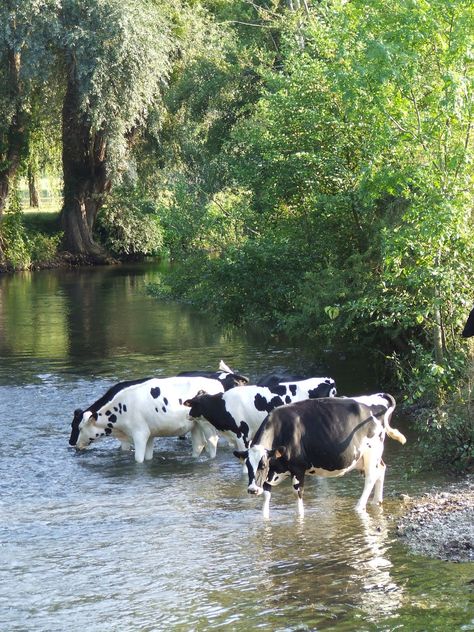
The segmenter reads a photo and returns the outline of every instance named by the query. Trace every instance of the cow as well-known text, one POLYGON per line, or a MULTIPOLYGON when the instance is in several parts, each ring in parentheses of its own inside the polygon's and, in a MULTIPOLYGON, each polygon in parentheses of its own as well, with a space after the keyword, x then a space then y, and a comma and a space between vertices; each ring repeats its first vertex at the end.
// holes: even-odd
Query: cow
POLYGON ((278 406, 310 398, 325 397, 331 397, 336 395, 336 385, 333 379, 326 377, 322 378, 309 378, 305 380, 275 384, 270 387, 266 387, 254 385, 240 386, 223 393, 212 394, 201 392, 183 403, 190 408, 189 413, 190 418, 197 420, 205 427, 210 424, 235 447, 242 450, 248 446, 250 441, 268 413, 278 406))
POLYGON ((300 516, 304 516, 303 495, 305 475, 312 474, 323 477, 339 477, 354 469, 362 471, 366 477, 362 494, 356 506, 357 511, 364 512, 370 493, 374 490, 373 503, 382 503, 384 478, 386 467, 382 459, 385 434, 403 444, 407 441, 402 433, 391 427, 389 422, 396 405, 394 398, 388 394, 380 393, 373 395, 348 398, 340 397, 308 400, 276 408, 266 418, 255 435, 249 449, 242 451, 234 451, 234 455, 246 463, 249 478, 248 493, 257 495, 264 494, 263 516, 268 519, 272 487, 291 475, 297 498, 297 510, 300 516))
POLYGON ((196 371, 186 371, 178 373, 178 376, 204 377, 217 380, 221 382, 225 392, 236 386, 242 386, 248 384, 249 378, 240 374, 234 373, 232 369, 221 360, 219 365, 219 369, 217 372, 194 370, 196 371))
POLYGON ((271 387, 283 382, 296 381, 301 381, 309 378, 306 376, 297 374, 293 374, 285 370, 281 370, 283 371, 269 373, 259 378, 256 383, 259 386, 264 386, 271 387))
POLYGON ((218 438, 216 430, 210 427, 204 428, 191 419, 183 402, 203 389, 215 394, 223 391, 222 383, 218 380, 193 376, 182 376, 165 378, 148 378, 118 383, 107 391, 103 396, 85 410, 77 409, 74 413, 69 444, 80 450, 84 449, 97 439, 110 435, 120 440, 122 444, 122 449, 129 449, 132 442, 135 449, 135 459, 138 463, 152 459, 154 436, 179 436, 191 432, 193 456, 197 458, 205 447, 211 457, 215 457, 218 438))
POLYGON ((474 336, 474 307, 469 314, 462 333, 462 337, 466 338, 474 336))

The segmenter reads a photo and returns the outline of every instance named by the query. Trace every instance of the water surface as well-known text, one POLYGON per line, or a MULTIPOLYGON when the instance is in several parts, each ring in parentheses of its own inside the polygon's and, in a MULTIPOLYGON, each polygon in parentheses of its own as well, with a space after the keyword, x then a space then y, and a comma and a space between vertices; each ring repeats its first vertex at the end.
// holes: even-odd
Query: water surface
POLYGON ((388 464, 383 511, 371 509, 362 518, 352 509, 362 489, 362 480, 356 473, 337 480, 308 479, 305 497, 306 517, 298 520, 290 484, 281 486, 273 493, 271 521, 261 520, 261 500, 248 496, 241 467, 224 444, 220 446, 216 460, 192 459, 190 442, 169 438, 156 440, 153 462, 136 465, 132 453, 123 454, 111 438, 80 454, 68 446, 69 426, 74 408, 89 405, 117 381, 142 377, 172 375, 184 369, 216 369, 220 359, 253 378, 275 368, 335 377, 341 395, 383 391, 383 379, 364 363, 365 353, 353 356, 265 339, 259 332, 245 333, 221 329, 188 306, 156 301, 145 294, 143 285, 161 272, 154 267, 118 267, 67 271, 49 271, 0 276, 0 631, 46 631, 261 630, 265 631, 328 630, 474 630, 473 565, 443 562, 412 554, 396 539, 394 528, 400 510, 399 493, 418 493, 444 483, 440 478, 407 476, 414 459, 414 438, 400 417, 393 419, 412 439, 406 446, 387 440, 385 458, 388 464))

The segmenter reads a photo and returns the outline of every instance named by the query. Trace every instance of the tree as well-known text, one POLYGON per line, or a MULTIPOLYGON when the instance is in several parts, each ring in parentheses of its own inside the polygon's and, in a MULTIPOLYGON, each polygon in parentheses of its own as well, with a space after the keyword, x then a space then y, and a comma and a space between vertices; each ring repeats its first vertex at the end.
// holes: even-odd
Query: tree
POLYGON ((64 203, 60 219, 64 232, 64 247, 70 252, 95 258, 103 258, 106 252, 93 240, 93 228, 97 215, 114 180, 119 179, 124 169, 127 153, 140 128, 144 123, 150 108, 160 97, 160 92, 168 76, 173 45, 167 15, 158 3, 128 0, 63 0, 60 12, 61 36, 61 52, 66 74, 66 89, 62 111, 62 152, 64 183, 64 203))
POLYGON ((43 87, 47 77, 48 69, 47 59, 49 54, 47 49, 46 26, 51 19, 55 3, 51 0, 8 0, 0 6, 0 182, 0 221, 12 182, 28 152, 29 131, 32 123, 31 104, 35 94, 43 87))

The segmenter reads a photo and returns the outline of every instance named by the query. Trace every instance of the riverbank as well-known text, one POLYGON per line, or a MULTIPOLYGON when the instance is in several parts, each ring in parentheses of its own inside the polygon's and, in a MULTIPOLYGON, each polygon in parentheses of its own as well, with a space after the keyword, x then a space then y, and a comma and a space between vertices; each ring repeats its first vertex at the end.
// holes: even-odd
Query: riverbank
POLYGON ((407 510, 396 525, 396 533, 414 553, 425 555, 447 561, 460 562, 474 562, 474 476, 470 475, 460 483, 454 484, 443 491, 427 493, 418 498, 401 496, 407 510))
POLYGON ((109 255, 102 257, 96 257, 74 254, 65 251, 59 253, 51 259, 39 261, 33 261, 25 268, 15 268, 9 263, 0 262, 0 274, 5 273, 12 273, 25 270, 34 271, 48 269, 67 269, 91 266, 118 265, 122 262, 109 255))

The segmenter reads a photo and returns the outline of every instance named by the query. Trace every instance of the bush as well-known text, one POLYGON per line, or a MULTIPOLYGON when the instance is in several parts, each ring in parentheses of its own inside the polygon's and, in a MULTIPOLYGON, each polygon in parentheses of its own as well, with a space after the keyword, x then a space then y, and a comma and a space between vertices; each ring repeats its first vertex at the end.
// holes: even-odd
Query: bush
POLYGON ((39 233, 35 233, 28 237, 28 244, 30 251, 32 263, 49 263, 54 260, 58 253, 58 249, 62 239, 62 233, 58 233, 50 236, 39 233))
POLYGON ((163 232, 153 203, 142 197, 137 190, 129 188, 122 188, 113 193, 97 218, 95 230, 100 240, 109 251, 116 256, 125 258, 130 257, 134 258, 162 254, 163 250, 163 232))
POLYGON ((14 270, 28 269, 31 264, 31 256, 28 245, 28 241, 23 224, 22 219, 21 205, 18 193, 14 191, 10 196, 9 203, 1 224, 1 236, 3 247, 4 265, 8 268, 14 270))

